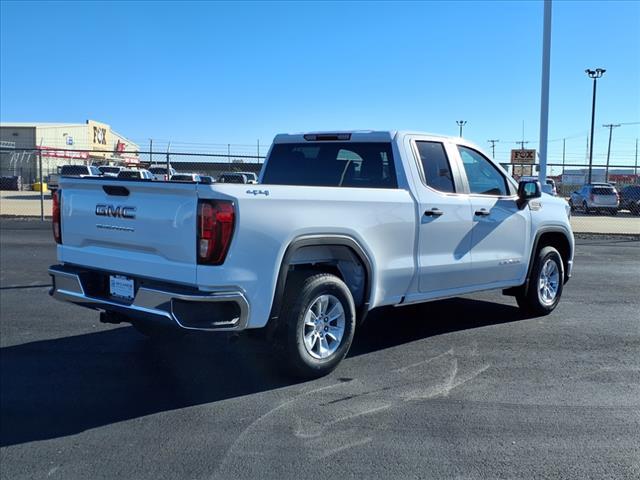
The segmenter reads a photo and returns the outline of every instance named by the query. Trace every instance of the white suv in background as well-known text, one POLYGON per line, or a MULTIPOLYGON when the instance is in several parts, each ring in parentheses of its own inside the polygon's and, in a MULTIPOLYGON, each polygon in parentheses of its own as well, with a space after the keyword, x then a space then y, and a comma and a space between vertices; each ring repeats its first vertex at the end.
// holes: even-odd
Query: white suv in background
POLYGON ((170 177, 176 174, 176 170, 169 166, 169 176, 167 173, 167 165, 152 165, 147 169, 153 176, 154 180, 162 181, 166 181, 170 179, 170 177))

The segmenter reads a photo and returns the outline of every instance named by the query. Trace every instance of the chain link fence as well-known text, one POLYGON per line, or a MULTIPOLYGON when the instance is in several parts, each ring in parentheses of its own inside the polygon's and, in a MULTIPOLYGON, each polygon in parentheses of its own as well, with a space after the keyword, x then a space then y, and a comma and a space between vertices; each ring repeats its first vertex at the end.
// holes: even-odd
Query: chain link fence
MULTIPOLYGON (((109 151, 58 149, 19 149, 3 144, 0 148, 0 216, 36 217, 45 218, 51 215, 51 198, 49 185, 56 182, 62 165, 119 165, 131 168, 170 167, 178 173, 193 173, 210 176, 217 180, 223 173, 236 172, 259 173, 264 157, 240 148, 236 151, 229 144, 226 153, 186 152, 159 152, 153 151, 116 153, 109 151)), ((608 207, 596 208, 585 195, 590 193, 581 191, 588 180, 589 171, 587 165, 550 163, 547 171, 553 173, 547 176, 550 186, 545 188, 553 190, 555 194, 574 204, 571 220, 575 233, 614 234, 629 234, 640 235, 640 202, 640 187, 638 167, 625 165, 594 166, 591 172, 591 181, 612 184, 618 197, 616 208, 608 207), (588 208, 583 208, 584 201, 588 204, 588 208)), ((503 164, 518 179, 525 176, 538 176, 537 166, 528 164, 503 164)))

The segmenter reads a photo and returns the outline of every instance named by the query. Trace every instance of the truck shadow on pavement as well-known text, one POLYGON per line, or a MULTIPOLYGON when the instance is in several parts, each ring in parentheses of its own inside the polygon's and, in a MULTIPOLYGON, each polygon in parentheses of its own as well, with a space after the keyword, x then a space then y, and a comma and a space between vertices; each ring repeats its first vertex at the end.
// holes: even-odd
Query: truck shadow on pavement
MULTIPOLYGON (((187 336, 174 344, 159 345, 145 339, 130 327, 107 329, 100 332, 33 342, 0 349, 0 447, 76 434, 85 430, 148 415, 286 387, 297 383, 271 370, 271 351, 264 345, 245 339, 232 344, 220 335, 187 336)), ((381 309, 372 313, 368 321, 357 335, 349 356, 358 356, 445 333, 519 320, 523 318, 514 306, 461 298, 417 306, 381 309)))

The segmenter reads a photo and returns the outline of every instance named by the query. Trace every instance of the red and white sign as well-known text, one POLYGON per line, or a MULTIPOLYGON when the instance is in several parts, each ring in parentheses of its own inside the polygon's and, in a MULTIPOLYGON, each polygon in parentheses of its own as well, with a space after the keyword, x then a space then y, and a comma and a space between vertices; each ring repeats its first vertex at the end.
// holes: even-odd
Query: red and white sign
POLYGON ((73 151, 56 149, 55 147, 46 147, 42 146, 37 148, 42 151, 43 157, 63 158, 72 159, 89 159, 89 153, 85 151, 73 151))

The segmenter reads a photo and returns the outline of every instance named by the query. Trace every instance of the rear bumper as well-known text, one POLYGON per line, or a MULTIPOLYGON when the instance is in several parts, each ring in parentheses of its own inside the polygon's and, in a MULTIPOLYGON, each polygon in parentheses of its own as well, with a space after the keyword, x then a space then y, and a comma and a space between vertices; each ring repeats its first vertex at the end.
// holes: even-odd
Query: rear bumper
MULTIPOLYGON (((188 291, 183 287, 177 285, 147 286, 143 284, 136 289, 134 300, 127 302, 111 298, 107 295, 91 293, 97 272, 67 265, 53 265, 49 269, 53 285, 49 293, 58 300, 71 303, 95 310, 120 314, 133 322, 140 321, 190 330, 221 331, 238 331, 246 328, 249 315, 249 305, 244 295, 238 291, 202 292, 196 290, 188 291)), ((99 273, 102 277, 109 274, 99 273)))

